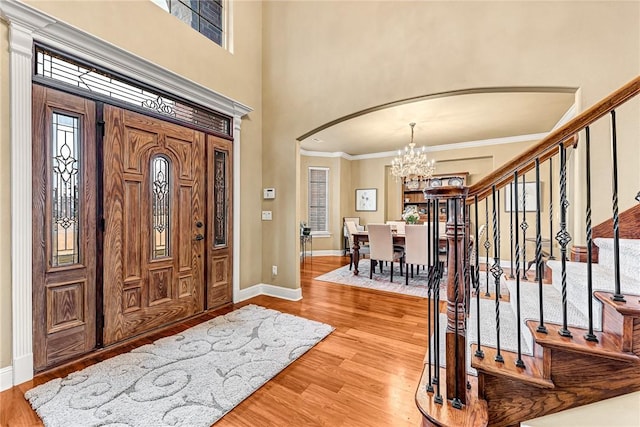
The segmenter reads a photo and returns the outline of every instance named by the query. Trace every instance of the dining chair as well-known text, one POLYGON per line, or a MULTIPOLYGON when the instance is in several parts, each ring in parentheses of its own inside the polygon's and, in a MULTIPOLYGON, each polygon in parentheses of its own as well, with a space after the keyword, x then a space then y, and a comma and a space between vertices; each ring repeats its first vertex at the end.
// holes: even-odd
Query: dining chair
MULTIPOLYGON (((358 232, 358 227, 355 222, 351 221, 346 221, 345 223, 348 240, 350 248, 353 248, 354 240, 352 234, 358 232)), ((370 248, 364 245, 360 245, 359 253, 360 255, 358 260, 355 260, 356 263, 359 263, 360 258, 364 256, 370 254, 370 248)), ((351 270, 354 262, 353 255, 353 250, 350 250, 349 254, 350 256, 350 263, 349 270, 351 270)))
POLYGON ((369 224, 368 227, 370 254, 370 278, 371 280, 376 261, 380 264, 380 270, 382 273, 382 262, 387 261, 391 263, 390 274, 390 281, 393 281, 393 265, 395 261, 400 262, 400 274, 403 275, 403 270, 404 252, 394 248, 393 242, 393 238, 390 225, 384 224, 369 224))
POLYGON ((393 232, 394 228, 398 234, 400 234, 404 235, 405 233, 405 229, 406 223, 403 221, 386 221, 386 224, 391 225, 392 229, 393 232))
MULTIPOLYGON (((395 230, 397 234, 404 235, 405 233, 405 229, 406 223, 403 221, 386 221, 386 224, 391 225, 392 232, 395 230)), ((395 250, 400 251, 404 251, 404 244, 402 244, 394 243, 394 246, 395 250)))
POLYGON ((346 253, 351 251, 352 247, 349 242, 348 237, 348 232, 346 222, 350 221, 355 223, 358 228, 360 229, 360 217, 343 217, 343 244, 344 246, 343 251, 343 255, 346 255, 346 253))
POLYGON ((427 237, 428 226, 420 225, 406 225, 405 232, 405 285, 408 285, 409 275, 409 265, 413 273, 413 265, 427 267, 429 263, 428 256, 427 246, 429 243, 427 237))

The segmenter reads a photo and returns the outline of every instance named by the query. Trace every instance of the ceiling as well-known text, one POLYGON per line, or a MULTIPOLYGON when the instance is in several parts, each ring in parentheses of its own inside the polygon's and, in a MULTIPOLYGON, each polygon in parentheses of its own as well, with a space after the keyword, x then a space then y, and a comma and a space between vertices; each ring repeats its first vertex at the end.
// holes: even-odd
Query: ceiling
POLYGON ((354 114, 319 127, 301 137, 301 148, 306 151, 323 152, 340 152, 352 155, 360 155, 396 151, 409 143, 411 133, 409 123, 416 122, 414 140, 418 148, 424 145, 429 147, 545 133, 551 130, 572 106, 575 100, 575 90, 568 88, 559 89, 501 90, 488 92, 454 93, 395 103, 354 114))

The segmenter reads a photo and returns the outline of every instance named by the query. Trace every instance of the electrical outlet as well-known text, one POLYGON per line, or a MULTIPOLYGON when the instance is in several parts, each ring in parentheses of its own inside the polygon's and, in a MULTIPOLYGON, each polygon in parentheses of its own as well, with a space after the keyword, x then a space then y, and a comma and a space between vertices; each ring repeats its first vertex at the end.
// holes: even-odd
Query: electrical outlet
POLYGON ((274 265, 272 267, 272 275, 275 276, 277 275, 277 267, 278 266, 274 265))
POLYGON ((272 219, 272 211, 262 211, 262 220, 269 221, 273 220, 272 219))

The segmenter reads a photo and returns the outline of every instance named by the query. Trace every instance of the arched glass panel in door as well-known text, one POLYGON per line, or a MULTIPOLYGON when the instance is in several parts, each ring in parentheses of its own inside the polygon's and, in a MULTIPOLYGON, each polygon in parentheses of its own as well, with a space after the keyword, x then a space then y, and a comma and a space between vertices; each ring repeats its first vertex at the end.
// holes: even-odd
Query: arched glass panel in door
POLYGON ((151 161, 151 167, 150 172, 151 180, 151 223, 151 246, 152 250, 151 259, 157 259, 170 256, 170 223, 171 215, 170 208, 171 204, 170 197, 170 160, 163 156, 154 156, 151 161))

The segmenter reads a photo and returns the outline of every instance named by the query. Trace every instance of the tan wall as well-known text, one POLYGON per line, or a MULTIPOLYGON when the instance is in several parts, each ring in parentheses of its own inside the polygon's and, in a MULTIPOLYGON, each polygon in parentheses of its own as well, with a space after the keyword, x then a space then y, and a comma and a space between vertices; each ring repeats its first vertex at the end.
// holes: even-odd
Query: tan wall
MULTIPOLYGON (((260 220, 262 177, 262 82, 261 78, 262 60, 261 26, 262 2, 234 2, 234 54, 229 53, 149 1, 81 1, 28 1, 32 6, 127 50, 251 107, 255 110, 242 122, 241 143, 241 182, 240 195, 241 247, 240 288, 262 282, 262 249, 260 244, 263 226, 260 220)), ((10 153, 8 103, 8 35, 7 26, 4 22, 0 24, 0 62, 1 66, 0 127, 0 228, 10 230, 10 205, 8 201, 10 189, 10 153)), ((0 352, 0 367, 10 364, 11 358, 10 338, 11 326, 11 283, 9 263, 11 250, 10 239, 4 238, 0 243, 0 340, 2 348, 0 352)))
MULTIPOLYGON (((444 91, 478 87, 507 86, 567 86, 581 88, 581 109, 591 105, 640 73, 640 29, 638 23, 640 3, 631 2, 395 2, 391 9, 386 2, 311 2, 268 2, 264 4, 264 75, 264 179, 285 190, 287 195, 278 207, 283 213, 265 232, 264 265, 295 256, 297 243, 295 186, 299 179, 294 168, 269 168, 267 164, 294 164, 296 160, 296 138, 308 131, 337 118, 370 107, 401 99, 444 91), (579 17, 580 25, 571 25, 579 17)), ((296 287, 298 281, 296 264, 281 270, 277 284, 296 287)), ((628 183, 640 183, 640 170, 632 165, 624 169, 628 183)), ((628 120, 619 124, 621 133, 628 137, 638 133, 637 125, 628 120)), ((609 157, 605 142, 593 151, 598 162, 609 157)), ((359 187, 364 174, 354 165, 354 187, 359 187)), ((625 139, 625 148, 635 145, 638 137, 625 139)), ((637 164, 638 148, 631 148, 630 158, 637 164)), ((383 181, 367 183, 367 187, 383 188, 383 181)), ((384 219, 379 215, 367 215, 366 221, 384 219)), ((604 217, 598 206, 593 218, 604 217)))

